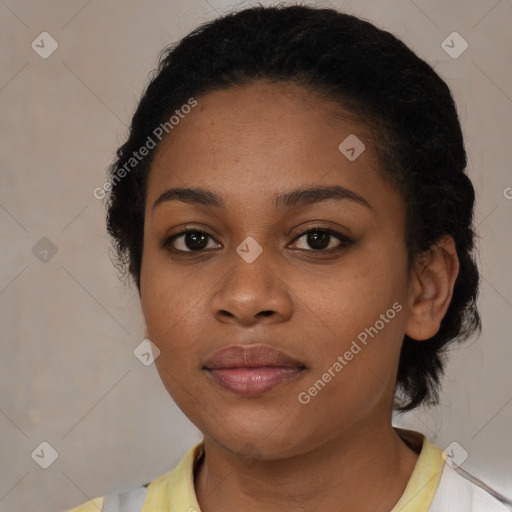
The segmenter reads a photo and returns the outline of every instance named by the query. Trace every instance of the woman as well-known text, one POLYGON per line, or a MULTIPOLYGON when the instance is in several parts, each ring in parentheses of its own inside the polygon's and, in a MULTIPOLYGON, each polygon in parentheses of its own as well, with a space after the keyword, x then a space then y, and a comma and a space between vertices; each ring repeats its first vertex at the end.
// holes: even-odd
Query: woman
POLYGON ((136 487, 88 502, 74 511, 309 511, 320 510, 381 511, 508 510, 497 494, 458 468, 456 457, 431 444, 423 434, 392 427, 391 414, 436 402, 445 346, 466 339, 481 326, 476 304, 479 275, 473 256, 473 187, 465 172, 466 155, 456 109, 448 87, 432 68, 392 35, 363 20, 328 9, 294 6, 251 8, 208 22, 167 50, 134 115, 128 140, 120 147, 110 173, 107 225, 118 250, 120 265, 126 265, 138 288, 149 340, 158 348, 155 363, 168 393, 204 436, 204 441, 189 450, 177 467, 142 487, 136 487))

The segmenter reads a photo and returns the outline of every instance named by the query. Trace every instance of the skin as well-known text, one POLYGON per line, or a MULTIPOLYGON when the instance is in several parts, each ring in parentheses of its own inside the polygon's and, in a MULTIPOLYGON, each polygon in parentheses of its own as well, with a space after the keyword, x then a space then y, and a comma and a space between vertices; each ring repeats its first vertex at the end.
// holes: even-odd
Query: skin
MULTIPOLYGON (((140 294, 148 336, 162 352, 155 362, 163 383, 175 402, 204 435, 205 456, 195 475, 195 490, 202 512, 249 510, 253 512, 273 510, 293 511, 338 510, 341 502, 350 511, 388 511, 399 501, 419 455, 405 444, 390 424, 400 348, 404 334, 421 341, 436 334, 450 301, 459 264, 452 238, 443 237, 430 255, 419 256, 412 272, 408 272, 404 237, 405 205, 400 195, 379 173, 379 162, 364 125, 343 114, 339 106, 294 85, 257 83, 201 95, 195 108, 185 116, 158 148, 148 181, 140 294), (307 366, 298 378, 251 399, 230 393, 213 382, 201 366, 217 350, 231 344, 267 343, 307 366), (306 406, 298 401, 298 394, 308 390, 349 347, 357 335, 376 322, 397 301, 403 308, 306 406), (331 199, 291 209, 275 209, 273 195, 311 185, 338 185, 361 195, 371 207, 346 199, 331 199), (152 205, 170 187, 201 187, 223 196, 223 208, 174 200, 152 205), (303 231, 318 226, 333 229, 355 241, 336 252, 315 251, 303 231), (211 235, 201 254, 189 250, 183 236, 174 241, 175 252, 161 246, 163 240, 185 228, 202 229, 211 235), (366 144, 365 152, 350 162, 337 147, 351 133, 366 144), (249 264, 235 250, 250 235, 264 251, 249 264)), ((340 241, 332 236, 328 247, 340 247, 340 241)))

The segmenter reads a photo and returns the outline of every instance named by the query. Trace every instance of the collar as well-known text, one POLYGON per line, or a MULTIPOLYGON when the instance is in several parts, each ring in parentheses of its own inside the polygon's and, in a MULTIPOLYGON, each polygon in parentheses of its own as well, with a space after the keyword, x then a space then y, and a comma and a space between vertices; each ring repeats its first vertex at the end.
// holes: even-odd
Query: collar
MULTIPOLYGON (((424 435, 418 432, 394 427, 398 434, 414 449, 421 450, 415 466, 404 492, 391 512, 427 512, 432 502, 439 483, 444 464, 441 449, 430 443, 424 435)), ((160 476, 149 484, 147 497, 144 503, 142 512, 152 512, 156 509, 160 512, 182 511, 187 512, 200 512, 194 487, 194 471, 198 461, 204 453, 204 443, 200 442, 189 449, 179 462, 175 469, 160 476)))

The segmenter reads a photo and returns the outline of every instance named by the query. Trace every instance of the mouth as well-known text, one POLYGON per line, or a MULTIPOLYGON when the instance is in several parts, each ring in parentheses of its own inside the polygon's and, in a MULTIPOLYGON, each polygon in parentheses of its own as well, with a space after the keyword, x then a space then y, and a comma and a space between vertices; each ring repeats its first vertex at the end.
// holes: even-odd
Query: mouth
POLYGON ((206 362, 202 368, 216 384, 233 393, 244 396, 259 396, 279 386, 297 378, 306 368, 304 364, 266 345, 253 345, 247 346, 233 345, 216 352, 206 362))

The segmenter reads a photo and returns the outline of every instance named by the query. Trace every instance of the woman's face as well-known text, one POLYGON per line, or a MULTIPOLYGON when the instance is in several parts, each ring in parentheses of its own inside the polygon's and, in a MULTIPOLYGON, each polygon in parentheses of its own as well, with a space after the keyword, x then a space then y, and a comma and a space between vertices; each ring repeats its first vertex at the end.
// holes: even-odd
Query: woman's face
POLYGON ((409 290, 404 235, 405 206, 399 194, 379 174, 379 161, 362 125, 333 116, 334 105, 294 85, 255 84, 206 94, 161 143, 149 175, 145 216, 143 257, 141 275, 141 300, 150 340, 162 351, 155 362, 161 379, 175 402, 200 430, 228 450, 240 453, 248 446, 255 447, 262 458, 274 458, 308 451, 328 440, 371 425, 389 424, 400 348, 407 323, 409 290), (246 347, 263 344, 283 353, 284 360, 260 352, 247 356, 253 367, 242 364, 246 347), (174 188, 199 188, 218 197, 219 206, 192 194, 162 194, 174 188), (330 192, 289 195, 294 190, 331 186, 330 192), (239 352, 213 357, 217 351, 237 344, 239 352), (186 229, 193 233, 169 238, 186 229))

